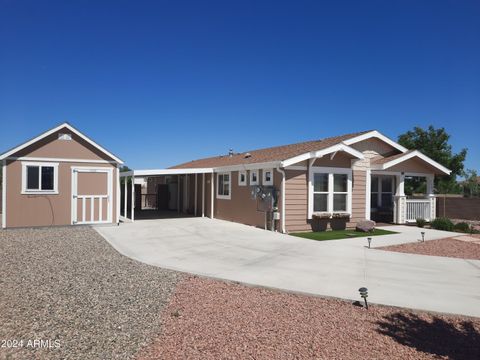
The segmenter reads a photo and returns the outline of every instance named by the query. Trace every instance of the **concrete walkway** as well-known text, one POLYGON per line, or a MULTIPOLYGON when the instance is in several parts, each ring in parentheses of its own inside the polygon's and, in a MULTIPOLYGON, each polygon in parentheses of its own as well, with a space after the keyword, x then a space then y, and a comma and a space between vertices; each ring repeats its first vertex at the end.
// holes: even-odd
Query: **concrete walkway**
MULTIPOLYGON (((115 248, 122 254, 151 265, 250 284, 312 294, 359 300, 358 288, 365 286, 369 289, 369 301, 376 303, 441 312, 476 316, 480 317, 480 261, 398 253, 366 248, 366 238, 358 238, 320 242, 266 231, 235 223, 204 218, 185 218, 179 219, 145 220, 113 227, 96 227, 97 231, 115 248)), ((392 226, 387 229, 402 232, 398 234, 373 237, 372 247, 419 241, 421 237, 419 227, 392 226)), ((458 234, 426 229, 426 240, 450 237, 458 234)))

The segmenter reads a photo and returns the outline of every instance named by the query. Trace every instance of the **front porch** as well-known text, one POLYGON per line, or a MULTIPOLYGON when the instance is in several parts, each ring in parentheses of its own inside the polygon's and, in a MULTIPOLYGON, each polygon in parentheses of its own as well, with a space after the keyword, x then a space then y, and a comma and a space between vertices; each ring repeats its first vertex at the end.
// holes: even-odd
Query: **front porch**
POLYGON ((370 181, 370 218, 375 221, 379 222, 403 224, 414 222, 419 218, 429 221, 434 220, 436 212, 436 199, 434 193, 434 174, 425 174, 401 172, 372 171, 370 181), (405 181, 413 178, 423 178, 426 185, 424 194, 413 193, 411 192, 405 193, 405 181))

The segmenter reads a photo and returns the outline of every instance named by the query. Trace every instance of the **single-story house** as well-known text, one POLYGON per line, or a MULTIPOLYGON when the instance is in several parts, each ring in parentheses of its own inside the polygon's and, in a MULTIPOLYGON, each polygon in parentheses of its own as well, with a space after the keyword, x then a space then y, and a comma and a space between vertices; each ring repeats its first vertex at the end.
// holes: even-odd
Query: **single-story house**
POLYGON ((142 219, 142 213, 149 212, 149 217, 180 216, 207 216, 284 232, 308 231, 332 228, 352 227, 363 218, 403 224, 421 218, 428 220, 434 219, 436 202, 433 190, 434 175, 450 175, 450 170, 416 150, 409 150, 375 130, 349 134, 330 138, 262 149, 196 160, 166 169, 119 171, 123 161, 66 122, 0 155, 3 170, 2 195, 2 227, 13 227, 113 223, 142 219), (407 198, 404 191, 405 178, 417 176, 426 178, 427 192, 422 198, 407 198))
POLYGON ((118 223, 120 206, 119 167, 123 161, 66 122, 0 155, 2 163, 2 228, 80 224, 118 223))
POLYGON ((194 216, 207 216, 284 232, 308 231, 335 228, 354 227, 357 222, 366 219, 403 224, 421 218, 431 222, 435 217, 434 175, 450 175, 450 170, 416 150, 409 150, 375 130, 371 130, 318 140, 237 153, 231 152, 225 155, 201 159, 177 165, 167 169, 135 170, 119 174, 126 179, 122 187, 121 219, 135 221, 141 214, 142 209, 162 211, 162 217, 168 210, 194 216), (425 177, 427 192, 422 198, 407 198, 404 191, 405 180, 409 177, 425 177), (138 182, 141 177, 143 186, 138 182))

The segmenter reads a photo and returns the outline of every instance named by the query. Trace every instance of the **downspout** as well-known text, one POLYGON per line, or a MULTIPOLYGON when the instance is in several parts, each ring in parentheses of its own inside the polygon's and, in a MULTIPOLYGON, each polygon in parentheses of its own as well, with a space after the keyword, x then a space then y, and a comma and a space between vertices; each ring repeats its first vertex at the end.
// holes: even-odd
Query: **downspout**
POLYGON ((281 231, 282 233, 286 233, 285 226, 285 171, 277 167, 276 170, 278 172, 282 175, 281 186, 281 231))

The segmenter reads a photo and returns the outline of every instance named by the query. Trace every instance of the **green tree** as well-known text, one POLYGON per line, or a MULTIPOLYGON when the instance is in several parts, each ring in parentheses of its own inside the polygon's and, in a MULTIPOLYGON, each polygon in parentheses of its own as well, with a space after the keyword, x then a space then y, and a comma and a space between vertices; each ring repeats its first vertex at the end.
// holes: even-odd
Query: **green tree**
POLYGON ((469 197, 478 196, 480 195, 480 189, 479 178, 477 172, 474 170, 469 169, 465 171, 465 180, 463 183, 464 195, 469 197))
POLYGON ((435 179, 435 188, 438 193, 460 192, 461 190, 456 180, 457 175, 462 177, 464 169, 464 162, 467 153, 467 149, 462 149, 459 153, 453 154, 451 145, 449 144, 450 136, 443 127, 437 129, 430 125, 426 130, 419 127, 414 127, 414 129, 399 136, 398 141, 400 144, 409 149, 415 149, 420 151, 434 160, 451 170, 450 176, 437 176, 435 179))
MULTIPOLYGON (((124 172, 131 171, 131 170, 128 166, 124 165, 120 167, 120 172, 124 172)), ((121 179, 120 177, 120 184, 123 185, 124 183, 124 179, 126 179, 122 177, 121 179)), ((130 184, 130 178, 127 183, 128 184, 130 184)))

